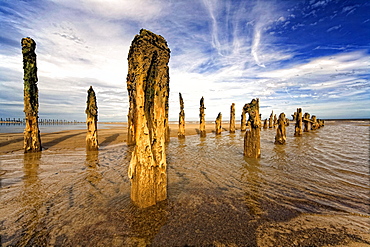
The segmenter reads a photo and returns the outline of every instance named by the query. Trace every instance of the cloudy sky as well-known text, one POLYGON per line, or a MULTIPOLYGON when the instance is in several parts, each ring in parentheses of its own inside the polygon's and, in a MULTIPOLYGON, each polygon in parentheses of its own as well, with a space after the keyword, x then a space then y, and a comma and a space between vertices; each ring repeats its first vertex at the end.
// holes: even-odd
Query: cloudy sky
POLYGON ((165 37, 171 50, 170 67, 170 121, 178 118, 179 107, 178 92, 184 95, 186 120, 198 120, 199 100, 204 95, 207 121, 214 121, 218 113, 222 111, 224 120, 228 120, 231 102, 236 104, 236 114, 239 119, 243 105, 259 97, 262 117, 267 118, 273 109, 275 113, 285 112, 289 116, 298 107, 321 118, 369 118, 370 112, 370 2, 365 0, 217 0, 13 0, 0 0, 0 117, 23 117, 23 73, 20 39, 29 36, 37 42, 38 83, 40 108, 39 113, 40 118, 52 118, 84 121, 87 91, 92 84, 97 95, 100 121, 125 121, 128 110, 128 99, 126 87, 127 55, 132 40, 142 27, 165 37))

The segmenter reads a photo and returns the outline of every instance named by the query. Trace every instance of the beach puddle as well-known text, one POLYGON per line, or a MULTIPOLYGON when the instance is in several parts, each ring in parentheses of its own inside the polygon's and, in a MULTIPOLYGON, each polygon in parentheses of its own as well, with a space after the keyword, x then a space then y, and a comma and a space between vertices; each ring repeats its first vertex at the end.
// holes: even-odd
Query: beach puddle
POLYGON ((188 136, 183 141, 173 137, 167 147, 168 175, 168 200, 146 209, 139 209, 132 204, 130 198, 130 183, 127 173, 132 149, 124 144, 105 147, 97 152, 81 150, 54 151, 46 150, 38 154, 13 153, 0 156, 0 191, 1 195, 0 212, 0 225, 1 245, 6 246, 171 246, 316 246, 347 244, 370 245, 369 230, 369 177, 368 170, 369 144, 368 127, 350 123, 335 123, 297 138, 293 137, 293 126, 288 127, 287 145, 281 146, 274 145, 275 130, 261 130, 261 159, 247 159, 243 157, 243 133, 237 131, 234 135, 224 131, 219 137, 209 133, 206 138, 188 136))

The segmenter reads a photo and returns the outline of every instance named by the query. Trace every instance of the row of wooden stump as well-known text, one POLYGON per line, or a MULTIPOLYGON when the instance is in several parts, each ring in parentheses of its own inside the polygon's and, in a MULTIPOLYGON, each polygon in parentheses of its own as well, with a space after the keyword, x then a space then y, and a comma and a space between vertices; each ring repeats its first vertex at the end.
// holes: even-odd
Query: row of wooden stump
MULTIPOLYGON (((128 172, 131 183, 131 200, 138 206, 143 208, 151 206, 167 198, 167 167, 165 145, 169 140, 168 108, 169 84, 169 69, 168 64, 170 56, 170 51, 164 38, 142 28, 139 34, 135 36, 131 44, 128 56, 128 72, 126 81, 129 98, 128 127, 128 145, 134 145, 128 172)), ((36 152, 41 151, 41 145, 40 132, 38 126, 38 100, 36 56, 35 52, 36 44, 32 39, 27 37, 21 40, 23 57, 24 79, 24 110, 26 117, 26 125, 24 133, 24 152, 36 152)), ((259 112, 259 99, 254 99, 249 103, 244 105, 241 123, 242 131, 246 131, 244 139, 244 156, 257 159, 261 155, 260 144, 260 130, 262 125, 259 112), (246 112, 250 117, 246 121, 246 112)), ((98 150, 97 125, 98 108, 96 102, 96 94, 91 86, 88 91, 86 114, 87 114, 87 131, 86 144, 87 150, 98 150)), ((286 137, 285 126, 287 122, 283 112, 276 121, 277 131, 275 142, 281 144, 285 143, 286 137)), ((184 103, 180 93, 179 135, 182 139, 185 135, 185 122, 184 103)), ((200 101, 200 136, 206 136, 204 97, 200 101)), ((296 133, 300 136, 301 120, 315 124, 314 120, 302 119, 300 109, 297 113, 296 133)), ((231 104, 230 132, 235 132, 235 104, 231 104)), ((221 126, 222 116, 220 112, 216 120, 216 134, 221 133, 221 126)))

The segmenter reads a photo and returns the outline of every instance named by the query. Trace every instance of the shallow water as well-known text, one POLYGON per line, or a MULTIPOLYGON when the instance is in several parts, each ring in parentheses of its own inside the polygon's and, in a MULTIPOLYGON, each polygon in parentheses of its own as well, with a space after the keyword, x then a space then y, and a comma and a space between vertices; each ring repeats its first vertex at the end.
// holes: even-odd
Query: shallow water
POLYGON ((14 153, 0 156, 0 191, 1 195, 0 210, 0 232, 2 245, 30 246, 34 245, 79 246, 180 246, 191 245, 200 246, 209 245, 263 246, 259 238, 266 235, 269 224, 289 221, 303 215, 323 215, 333 220, 333 231, 337 230, 337 235, 344 234, 342 225, 336 225, 334 219, 339 216, 356 216, 356 224, 359 228, 368 229, 370 220, 369 187, 369 122, 329 122, 324 128, 306 133, 301 137, 293 137, 293 125, 287 127, 287 144, 282 146, 274 144, 275 129, 261 130, 261 159, 248 159, 243 157, 243 134, 238 130, 234 135, 224 131, 220 137, 209 133, 205 139, 198 136, 187 136, 185 140, 172 139, 167 148, 168 176, 168 200, 147 209, 138 209, 130 202, 130 184, 127 173, 131 150, 124 144, 106 147, 98 152, 88 152, 81 150, 63 152, 46 150, 39 154, 14 153))

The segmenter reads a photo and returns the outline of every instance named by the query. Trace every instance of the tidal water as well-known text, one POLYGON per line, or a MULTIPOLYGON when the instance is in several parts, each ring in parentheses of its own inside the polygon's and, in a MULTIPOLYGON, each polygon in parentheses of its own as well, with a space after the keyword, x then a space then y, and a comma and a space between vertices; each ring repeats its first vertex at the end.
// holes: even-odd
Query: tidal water
MULTIPOLYGON (((105 147, 97 152, 87 152, 83 149, 66 152, 46 150, 39 154, 14 153, 0 156, 0 242, 4 246, 264 246, 263 241, 270 234, 268 230, 270 225, 289 222, 302 216, 324 216, 326 221, 333 222, 328 233, 317 231, 311 234, 332 234, 330 240, 321 240, 323 244, 332 244, 341 240, 346 233, 343 226, 336 221, 338 216, 354 217, 357 222, 350 222, 362 229, 369 229, 370 212, 369 193, 369 121, 327 122, 326 127, 306 133, 301 137, 293 137, 293 125, 287 126, 287 144, 279 146, 274 144, 275 129, 261 130, 261 159, 248 159, 243 157, 243 133, 237 131, 234 135, 224 131, 219 137, 209 133, 206 138, 188 135, 184 141, 173 137, 167 147, 168 177, 168 200, 146 209, 138 209, 130 202, 130 181, 126 175, 132 150, 124 144, 105 147)), ((285 227, 280 234, 302 234, 295 229, 285 227)), ((281 239, 274 246, 294 246, 288 244, 281 239)), ((359 239, 360 237, 348 234, 347 238, 359 239)))

